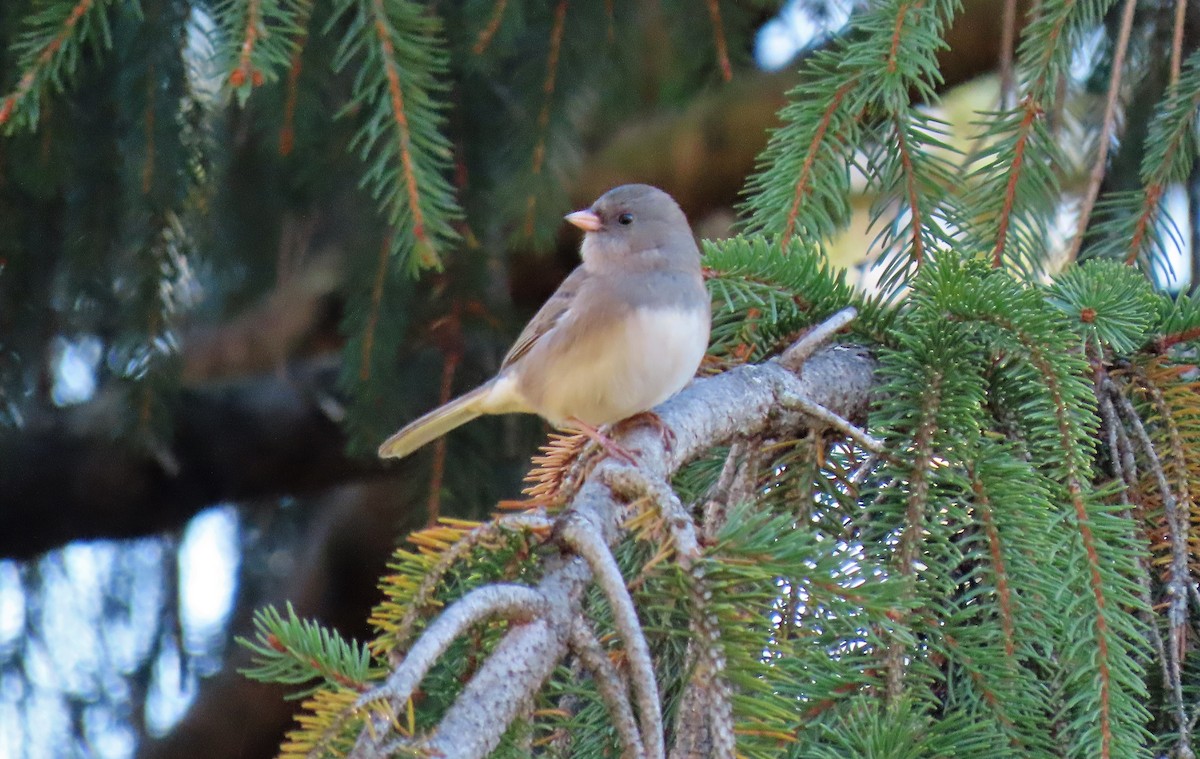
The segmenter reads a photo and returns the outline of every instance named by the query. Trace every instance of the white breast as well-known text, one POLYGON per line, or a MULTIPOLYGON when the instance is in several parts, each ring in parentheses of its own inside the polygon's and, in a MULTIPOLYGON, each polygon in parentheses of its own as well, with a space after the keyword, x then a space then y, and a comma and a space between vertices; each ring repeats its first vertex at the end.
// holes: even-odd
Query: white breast
POLYGON ((709 335, 709 317, 705 310, 697 309, 642 310, 622 320, 621 328, 610 331, 611 338, 590 345, 588 352, 570 351, 553 370, 554 381, 547 386, 536 404, 537 413, 557 424, 573 417, 595 426, 611 423, 653 408, 683 388, 694 376, 707 347, 709 335))

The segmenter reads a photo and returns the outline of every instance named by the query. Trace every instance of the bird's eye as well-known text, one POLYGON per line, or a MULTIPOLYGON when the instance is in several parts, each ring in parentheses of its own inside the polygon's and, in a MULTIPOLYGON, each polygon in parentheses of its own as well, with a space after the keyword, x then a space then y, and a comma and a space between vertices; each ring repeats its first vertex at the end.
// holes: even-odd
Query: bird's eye
POLYGON ((619 224, 624 225, 630 225, 633 221, 633 215, 627 212, 619 215, 617 220, 619 224))

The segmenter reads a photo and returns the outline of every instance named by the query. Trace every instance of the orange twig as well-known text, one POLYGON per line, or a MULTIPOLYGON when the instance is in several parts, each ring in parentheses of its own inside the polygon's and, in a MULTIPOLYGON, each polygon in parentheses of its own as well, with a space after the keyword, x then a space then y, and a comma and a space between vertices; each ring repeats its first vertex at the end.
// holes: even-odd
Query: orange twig
POLYGON ((482 55, 490 45, 493 38, 499 29, 505 9, 507 4, 507 0, 497 0, 493 13, 487 25, 480 33, 472 50, 475 55, 482 55))
POLYGON ((291 60, 286 85, 286 93, 283 117, 283 124, 280 130, 279 152, 282 157, 289 156, 294 147, 295 132, 294 125, 298 94, 298 82, 302 69, 302 60, 303 46, 306 36, 302 34, 291 60))
POLYGON ((41 70, 49 66, 59 52, 75 26, 93 5, 94 0, 79 0, 65 20, 59 32, 38 54, 32 66, 22 74, 15 90, 0 102, 0 126, 4 125, 11 117, 17 103, 27 95, 34 85, 41 70))
POLYGON ((259 38, 261 22, 261 7, 260 0, 249 0, 247 7, 246 25, 244 30, 238 65, 230 75, 230 83, 235 87, 241 87, 246 81, 250 81, 253 87, 261 85, 263 80, 262 73, 253 67, 252 60, 253 51, 259 38))
POLYGON ((1105 173, 1109 147, 1116 120, 1116 108, 1119 97, 1123 65, 1131 35, 1134 10, 1136 6, 1135 0, 1125 0, 1120 26, 1113 55, 1109 86, 1099 135, 1097 155, 1091 171, 1080 209, 1075 233, 1066 259, 1071 262, 1077 258, 1105 173))
POLYGON ((788 243, 794 232, 800 204, 811 193, 811 172, 819 149, 828 130, 830 122, 846 96, 858 83, 860 77, 854 76, 839 87, 824 112, 810 143, 798 178, 794 188, 793 201, 789 211, 783 236, 783 251, 786 252, 788 243))
POLYGON ((1134 233, 1131 237, 1129 251, 1125 259, 1127 265, 1135 265, 1143 242, 1150 229, 1163 193, 1163 186, 1159 183, 1153 183, 1146 187, 1144 193, 1145 200, 1142 205, 1142 211, 1135 224, 1134 233))
POLYGON ((381 310, 381 305, 388 267, 389 254, 392 240, 390 234, 381 245, 378 260, 375 280, 372 291, 371 306, 367 323, 364 329, 360 368, 360 380, 364 382, 368 381, 370 377, 371 366, 374 338, 381 310))
POLYGON ((280 131, 280 143, 279 150, 281 157, 289 156, 294 147, 295 131, 294 127, 299 85, 299 78, 302 72, 302 58, 308 35, 307 30, 312 7, 308 5, 299 24, 301 29, 296 38, 290 63, 285 92, 286 91, 283 118, 283 124, 280 131))
POLYGON ((888 58, 887 69, 889 73, 895 73, 897 66, 898 51, 902 38, 903 25, 907 14, 911 9, 919 9, 923 3, 919 1, 912 4, 906 4, 901 7, 896 15, 890 49, 888 58))
POLYGON ((410 129, 406 113, 398 66, 395 59, 395 53, 383 0, 373 0, 372 7, 375 18, 374 27, 381 47, 391 102, 393 119, 397 128, 397 139, 413 227, 412 232, 419 244, 418 248, 424 265, 434 265, 437 260, 437 253, 426 231, 423 212, 420 203, 420 195, 412 153, 410 129))
POLYGON ((992 505, 980 481, 974 477, 972 487, 976 497, 976 505, 979 509, 983 522, 993 566, 999 603, 1001 624, 1004 637, 1004 646, 1006 655, 1011 658, 1015 653, 1015 637, 1011 599, 1011 595, 1006 568, 1001 548, 999 532, 995 524, 992 505))
MULTIPOLYGON (((440 498, 445 468, 447 445, 447 439, 444 435, 436 441, 430 479, 430 489, 427 505, 427 526, 432 527, 436 525, 440 517, 440 498)), ((439 407, 450 401, 455 373, 462 357, 461 350, 453 348, 445 354, 439 396, 439 407)))
POLYGON ((1034 120, 1043 113, 1041 108, 1028 96, 1023 102, 1024 115, 1019 128, 1019 134, 1015 143, 1013 164, 1010 169, 998 225, 996 245, 993 251, 992 268, 999 268, 1003 262, 1003 254, 1012 213, 1015 203, 1016 187, 1019 179, 1025 152, 1034 120))
POLYGON ((719 4, 718 0, 707 0, 708 11, 713 25, 716 50, 718 61, 722 74, 723 80, 727 82, 732 79, 732 72, 719 4))
POLYGON ((1193 340, 1200 338, 1200 327, 1195 327, 1183 331, 1162 336, 1155 341, 1154 345, 1159 352, 1164 352, 1178 343, 1193 340))

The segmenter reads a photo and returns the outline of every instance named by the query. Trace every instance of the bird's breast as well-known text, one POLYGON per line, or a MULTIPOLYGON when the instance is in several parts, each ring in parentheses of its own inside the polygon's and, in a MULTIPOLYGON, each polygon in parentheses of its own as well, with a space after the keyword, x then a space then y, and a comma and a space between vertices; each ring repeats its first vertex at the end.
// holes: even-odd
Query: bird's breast
POLYGON ((694 376, 707 347, 710 327, 710 316, 707 308, 651 308, 643 306, 631 310, 605 325, 593 324, 568 346, 561 345, 537 369, 536 376, 522 377, 523 394, 538 413, 554 423, 561 423, 572 417, 596 426, 611 423, 653 408, 683 388, 694 376))

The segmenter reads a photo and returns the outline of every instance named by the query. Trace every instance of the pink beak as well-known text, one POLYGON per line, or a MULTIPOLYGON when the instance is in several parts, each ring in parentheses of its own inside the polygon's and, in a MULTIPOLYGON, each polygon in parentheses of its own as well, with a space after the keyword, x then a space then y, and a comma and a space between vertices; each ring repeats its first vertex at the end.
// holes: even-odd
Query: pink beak
POLYGON ((599 230, 602 225, 600 218, 593 212, 589 210, 581 210, 566 215, 564 218, 573 225, 587 232, 594 232, 599 230))

